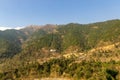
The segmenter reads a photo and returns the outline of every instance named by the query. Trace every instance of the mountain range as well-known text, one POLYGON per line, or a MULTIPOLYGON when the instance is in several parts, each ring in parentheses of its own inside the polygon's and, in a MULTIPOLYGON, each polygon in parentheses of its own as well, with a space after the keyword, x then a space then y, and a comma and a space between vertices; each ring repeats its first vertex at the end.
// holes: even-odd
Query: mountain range
MULTIPOLYGON (((71 23, 64 25, 58 25, 48 24, 43 26, 35 25, 28 26, 19 30, 11 29, 3 31, 0 31, 0 70, 1 74, 5 76, 6 73, 6 76, 8 71, 10 73, 15 70, 22 69, 23 65, 26 66, 29 64, 34 64, 36 61, 37 63, 45 65, 44 62, 54 59, 74 59, 76 63, 83 61, 88 62, 92 60, 103 63, 105 62, 109 62, 112 60, 116 61, 114 62, 119 62, 120 54, 120 19, 115 19, 117 20, 110 20, 102 22, 99 22, 87 24, 71 23)), ((12 80, 18 80, 24 77, 23 75, 19 77, 12 77, 5 77, 1 76, 1 79, 5 80, 8 78, 12 80)), ((108 80, 115 80, 116 78, 110 74, 109 74, 110 78, 111 79, 105 78, 108 80)), ((90 78, 92 80, 92 76, 85 79, 86 80, 90 78)), ((64 72, 60 74, 64 77, 64 72)), ((76 78, 75 75, 71 76, 76 78)), ((69 63, 65 63, 69 65, 71 64, 69 63)), ((86 66, 87 63, 83 64, 86 66)), ((66 76, 68 74, 65 74, 65 78, 66 76)), ((118 69, 120 68, 119 64, 118 69)), ((54 66, 55 68, 58 66, 54 66)), ((99 80, 101 79, 97 79, 95 80, 99 80)), ((109 69, 108 72, 109 73, 109 69)))

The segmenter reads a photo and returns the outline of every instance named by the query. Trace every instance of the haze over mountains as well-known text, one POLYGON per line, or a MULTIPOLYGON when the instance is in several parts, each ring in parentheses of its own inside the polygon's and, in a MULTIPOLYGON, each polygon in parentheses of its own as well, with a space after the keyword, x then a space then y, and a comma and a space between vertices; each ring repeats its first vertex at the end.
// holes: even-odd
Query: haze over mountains
POLYGON ((22 80, 20 79, 27 80, 34 80, 34 78, 53 77, 67 77, 70 79, 74 79, 78 80, 80 79, 87 80, 91 79, 91 80, 95 79, 101 80, 99 79, 105 80, 114 79, 112 80, 119 79, 120 79, 119 69, 120 69, 120 37, 120 19, 115 19, 117 20, 110 20, 102 22, 98 22, 89 24, 85 24, 71 23, 63 25, 55 25, 49 24, 42 26, 36 25, 32 25, 25 28, 23 28, 19 30, 12 29, 1 31, 0 32, 0 76, 1 80, 11 79, 12 80, 22 80), (103 76, 105 77, 100 77, 103 76))
POLYGON ((5 30, 10 29, 14 29, 18 30, 24 27, 18 27, 14 28, 8 27, 0 27, 0 30, 4 31, 5 30))

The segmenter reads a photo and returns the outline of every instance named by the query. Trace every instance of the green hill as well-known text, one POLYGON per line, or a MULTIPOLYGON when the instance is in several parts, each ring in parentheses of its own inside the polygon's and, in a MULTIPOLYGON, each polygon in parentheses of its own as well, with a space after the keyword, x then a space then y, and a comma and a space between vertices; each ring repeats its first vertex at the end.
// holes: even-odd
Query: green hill
POLYGON ((23 32, 16 30, 7 30, 3 31, 0 31, 0 56, 1 60, 3 58, 9 58, 13 56, 21 51, 21 46, 24 40, 26 40, 26 36, 23 32))
POLYGON ((39 50, 39 49, 47 47, 47 48, 51 49, 53 48, 59 51, 59 52, 63 52, 71 47, 78 47, 79 51, 83 51, 90 50, 90 49, 111 44, 113 44, 119 42, 120 38, 119 36, 120 34, 120 25, 119 27, 120 23, 120 20, 111 20, 109 21, 103 22, 91 24, 84 24, 86 25, 72 23, 65 25, 58 25, 55 29, 56 32, 51 32, 51 33, 41 29, 33 34, 31 37, 30 42, 29 40, 27 44, 29 47, 35 47, 30 49, 34 50, 35 48, 35 51, 39 50), (28 45, 33 45, 31 46, 28 45))
POLYGON ((98 22, 89 24, 85 24, 71 23, 64 25, 50 25, 50 24, 43 26, 32 26, 19 30, 12 30, 0 31, 0 55, 1 59, 0 70, 0 78, 3 80, 9 79, 16 80, 26 79, 28 80, 32 78, 32 80, 35 78, 58 77, 62 77, 71 79, 76 80, 82 79, 83 80, 119 80, 120 78, 119 70, 120 68, 120 59, 119 61, 120 55, 120 20, 115 19, 117 20, 111 20, 102 22, 98 22))

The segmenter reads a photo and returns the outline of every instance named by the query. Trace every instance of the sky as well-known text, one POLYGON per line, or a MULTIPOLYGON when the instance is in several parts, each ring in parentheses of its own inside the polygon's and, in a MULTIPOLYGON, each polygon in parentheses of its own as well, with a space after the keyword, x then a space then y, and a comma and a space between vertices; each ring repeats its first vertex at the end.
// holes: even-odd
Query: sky
POLYGON ((120 0, 0 0, 0 29, 4 29, 9 28, 9 29, 14 28, 18 28, 16 29, 30 25, 37 25, 54 24, 60 24, 75 23, 85 24, 102 21, 114 19, 120 19, 120 0))

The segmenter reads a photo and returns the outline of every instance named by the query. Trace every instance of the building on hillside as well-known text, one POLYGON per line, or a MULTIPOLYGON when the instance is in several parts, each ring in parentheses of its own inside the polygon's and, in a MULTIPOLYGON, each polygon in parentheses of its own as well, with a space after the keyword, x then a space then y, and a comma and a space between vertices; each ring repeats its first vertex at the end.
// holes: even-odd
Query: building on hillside
POLYGON ((50 52, 56 52, 58 50, 54 49, 50 49, 50 52))

